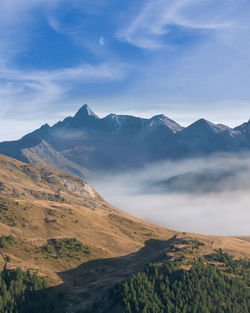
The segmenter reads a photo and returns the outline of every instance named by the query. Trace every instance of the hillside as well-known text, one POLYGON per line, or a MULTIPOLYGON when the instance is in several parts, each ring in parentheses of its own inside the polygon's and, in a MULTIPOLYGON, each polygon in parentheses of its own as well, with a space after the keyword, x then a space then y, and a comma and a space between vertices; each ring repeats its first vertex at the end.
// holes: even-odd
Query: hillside
POLYGON ((70 116, 52 126, 45 124, 40 128, 26 135, 19 140, 0 143, 0 153, 27 162, 34 163, 38 162, 70 172, 78 176, 86 178, 90 172, 113 170, 117 171, 142 166, 150 162, 156 162, 161 160, 182 159, 204 156, 208 156, 214 153, 238 153, 244 151, 250 152, 249 135, 249 122, 233 129, 221 124, 216 125, 204 119, 200 119, 187 127, 183 127, 163 114, 154 116, 149 119, 126 115, 110 114, 102 118, 98 117, 87 105, 83 105, 73 117, 70 116))
POLYGON ((72 312, 79 307, 87 306, 97 297, 101 296, 107 289, 129 277, 133 273, 143 270, 144 265, 167 252, 175 255, 178 251, 189 257, 196 257, 212 252, 216 249, 220 248, 238 258, 250 258, 250 242, 237 238, 210 236, 180 233, 168 229, 164 229, 133 217, 119 210, 106 202, 87 182, 61 171, 36 164, 26 164, 0 154, 0 244, 1 248, 0 267, 13 268, 20 267, 24 270, 32 269, 45 277, 51 285, 59 285, 62 290, 70 291, 70 298, 73 304, 72 312), (197 248, 197 241, 202 241, 202 246, 197 248))
POLYGON ((193 261, 186 265, 182 259, 174 260, 162 260, 147 265, 142 272, 138 273, 111 289, 101 301, 95 303, 91 309, 87 310, 82 310, 78 313, 117 313, 122 312, 127 313, 162 312, 173 313, 215 313, 219 312, 224 313, 248 313, 250 309, 250 305, 249 301, 250 295, 249 291, 250 277, 250 263, 242 260, 233 260, 231 256, 220 250, 215 253, 206 256, 206 258, 193 261), (217 264, 211 263, 211 259, 214 263, 216 259, 217 264))

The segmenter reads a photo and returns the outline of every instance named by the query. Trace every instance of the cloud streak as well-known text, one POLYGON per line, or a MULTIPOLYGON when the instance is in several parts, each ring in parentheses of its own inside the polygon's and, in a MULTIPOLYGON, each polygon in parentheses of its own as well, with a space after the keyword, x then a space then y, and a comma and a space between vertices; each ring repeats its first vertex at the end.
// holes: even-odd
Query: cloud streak
MULTIPOLYGON (((62 106, 68 101, 68 111, 74 98, 74 92, 79 95, 79 90, 83 89, 84 86, 98 84, 107 84, 120 81, 126 77, 131 66, 117 59, 102 59, 91 62, 83 60, 74 66, 66 68, 64 64, 59 64, 55 68, 39 69, 39 64, 26 68, 21 66, 16 62, 16 58, 24 53, 33 35, 31 32, 31 27, 38 27, 38 31, 37 35, 39 36, 39 28, 37 24, 42 18, 47 21, 47 25, 51 27, 56 31, 66 35, 75 40, 75 34, 62 23, 57 22, 58 8, 63 5, 69 8, 76 8, 80 13, 84 11, 86 1, 73 0, 70 4, 63 0, 29 0, 25 1, 13 0, 2 0, 0 6, 0 105, 6 109, 1 111, 1 116, 2 120, 12 118, 14 122, 18 118, 26 120, 33 115, 33 119, 37 119, 37 127, 39 127, 40 116, 45 114, 49 111, 55 111, 59 104, 62 106)), ((1 139, 10 138, 4 129, 5 121, 2 121, 0 127, 1 139)), ((74 26, 80 31, 79 24, 74 26)), ((30 125, 34 125, 34 121, 32 120, 30 125)), ((90 6, 96 6, 95 2, 90 6)), ((86 7, 90 9, 89 3, 86 7)))
POLYGON ((150 49, 158 49, 167 44, 162 37, 166 35, 166 39, 171 32, 171 26, 177 26, 183 29, 196 30, 203 30, 212 31, 224 29, 230 29, 236 26, 235 18, 233 16, 236 2, 225 0, 219 2, 214 0, 210 2, 197 0, 183 0, 177 1, 171 0, 167 1, 163 0, 150 0, 145 3, 137 14, 128 25, 117 33, 118 38, 126 41, 133 45, 143 48, 150 49))
POLYGON ((24 71, 3 67, 5 66, 0 67, 0 100, 3 105, 9 106, 10 111, 16 108, 15 112, 20 109, 26 112, 30 110, 30 113, 36 110, 39 105, 49 105, 53 102, 57 102, 66 98, 68 93, 76 88, 75 86, 100 82, 108 83, 114 81, 120 81, 126 74, 128 69, 126 64, 120 63, 103 63, 96 65, 85 64, 72 68, 67 68, 49 71, 24 71), (18 102, 18 108, 15 107, 18 102))

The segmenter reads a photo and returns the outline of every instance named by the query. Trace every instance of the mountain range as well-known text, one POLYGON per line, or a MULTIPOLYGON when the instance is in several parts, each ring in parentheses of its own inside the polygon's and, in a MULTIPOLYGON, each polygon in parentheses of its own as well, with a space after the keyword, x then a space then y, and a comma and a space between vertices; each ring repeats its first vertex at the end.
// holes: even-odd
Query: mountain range
POLYGON ((183 127, 163 114, 154 116, 148 119, 125 115, 110 114, 102 118, 98 117, 85 103, 73 117, 68 117, 52 126, 45 124, 40 128, 26 135, 19 140, 0 143, 0 153, 27 163, 41 163, 76 174, 81 177, 88 177, 91 172, 111 170, 122 170, 142 166, 148 163, 163 160, 199 157, 221 152, 229 152, 250 151, 250 120, 234 129, 221 124, 214 124, 204 119, 200 119, 187 127, 183 127))

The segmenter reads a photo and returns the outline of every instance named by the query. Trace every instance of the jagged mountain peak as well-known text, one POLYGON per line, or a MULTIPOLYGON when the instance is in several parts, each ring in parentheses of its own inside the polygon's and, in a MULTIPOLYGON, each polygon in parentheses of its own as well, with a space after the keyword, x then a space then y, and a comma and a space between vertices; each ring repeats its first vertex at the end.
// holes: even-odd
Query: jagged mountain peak
POLYGON ((128 115, 110 114, 100 119, 85 103, 73 117, 68 117, 51 127, 47 124, 17 141, 0 143, 0 152, 27 162, 27 148, 29 153, 29 160, 42 160, 47 164, 63 169, 71 167, 74 162, 76 168, 86 168, 94 172, 96 170, 122 169, 136 167, 152 161, 174 158, 194 157, 220 151, 233 152, 245 150, 250 151, 250 120, 235 129, 219 124, 214 124, 203 118, 184 128, 163 114, 159 114, 149 118, 144 118, 128 115), (60 152, 62 161, 59 165, 57 152, 60 152), (49 144, 54 150, 49 149, 42 140, 49 144), (69 166, 68 161, 72 162, 69 166))
POLYGON ((118 115, 113 113, 111 113, 109 114, 102 119, 117 119, 118 117, 118 115))
POLYGON ((98 117, 90 108, 87 104, 84 104, 77 112, 72 119, 65 120, 61 126, 69 128, 76 128, 89 127, 93 127, 99 119, 99 115, 98 117))
POLYGON ((95 114, 87 104, 84 104, 77 112, 74 117, 74 119, 79 119, 89 117, 99 118, 99 116, 95 114))
POLYGON ((156 122, 158 125, 162 125, 166 126, 174 132, 174 133, 179 131, 183 129, 184 128, 177 123, 163 114, 153 116, 150 120, 152 125, 152 121, 154 125, 156 122))
POLYGON ((200 118, 200 119, 196 121, 191 125, 207 125, 213 127, 211 126, 215 126, 215 124, 213 124, 213 123, 209 121, 204 118, 200 118))
POLYGON ((43 124, 40 128, 41 129, 49 129, 51 127, 47 124, 49 123, 47 123, 43 124))
POLYGON ((150 119, 166 119, 164 118, 169 119, 166 115, 163 114, 159 114, 154 116, 150 119))
POLYGON ((190 125, 183 130, 184 132, 185 133, 198 134, 202 135, 201 134, 207 133, 214 134, 224 132, 228 130, 220 125, 213 124, 213 123, 203 118, 201 118, 190 125))
POLYGON ((198 120, 193 123, 187 127, 187 129, 196 128, 205 129, 203 128, 210 129, 216 129, 217 127, 216 125, 209 121, 204 118, 202 118, 198 120))
POLYGON ((250 132, 250 120, 249 118, 248 122, 246 122, 235 128, 233 129, 236 131, 241 131, 241 132, 249 134, 250 132))
POLYGON ((35 135, 34 134, 40 135, 40 134, 42 135, 47 133, 51 127, 46 123, 44 124, 43 124, 40 128, 36 130, 31 133, 31 134, 35 135))

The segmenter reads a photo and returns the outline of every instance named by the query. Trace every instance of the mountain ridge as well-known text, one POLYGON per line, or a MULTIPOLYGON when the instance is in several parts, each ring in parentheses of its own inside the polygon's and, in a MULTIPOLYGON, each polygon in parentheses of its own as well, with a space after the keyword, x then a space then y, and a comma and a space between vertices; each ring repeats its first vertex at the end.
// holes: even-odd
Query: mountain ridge
POLYGON ((87 171, 94 172, 112 170, 116 171, 143 166, 148 163, 171 159, 180 159, 206 156, 215 153, 223 152, 236 153, 242 151, 250 151, 250 121, 234 128, 219 124, 214 124, 203 118, 186 127, 183 127, 163 114, 156 115, 150 118, 142 118, 129 115, 118 115, 113 113, 101 118, 92 111, 86 103, 76 113, 73 117, 67 117, 51 126, 46 123, 36 130, 24 136, 19 140, 0 143, 0 153, 10 156, 25 162, 49 162, 47 164, 68 171, 84 178, 87 171), (50 158, 46 157, 43 150, 45 146, 50 147, 50 158), (32 159, 30 156, 31 152, 28 150, 32 150, 32 159))

